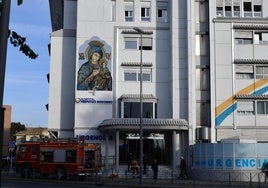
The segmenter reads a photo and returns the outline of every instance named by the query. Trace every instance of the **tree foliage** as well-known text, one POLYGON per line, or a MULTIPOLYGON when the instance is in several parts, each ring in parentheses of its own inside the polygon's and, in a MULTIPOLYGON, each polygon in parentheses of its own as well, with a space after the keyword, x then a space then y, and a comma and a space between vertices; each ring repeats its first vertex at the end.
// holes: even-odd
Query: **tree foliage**
POLYGON ((17 3, 19 5, 21 5, 23 1, 24 0, 18 0, 17 3))
POLYGON ((16 139, 16 133, 18 133, 18 132, 26 130, 25 125, 20 123, 21 122, 13 122, 11 123, 10 134, 10 140, 15 141, 16 139))
POLYGON ((35 53, 25 42, 26 42, 26 38, 21 36, 14 31, 10 31, 9 29, 9 38, 11 45, 12 43, 14 47, 19 47, 19 50, 24 54, 30 58, 32 59, 36 59, 38 56, 39 55, 35 53))
MULTIPOLYGON (((19 47, 19 50, 24 54, 30 58, 32 59, 36 59, 38 56, 26 43, 26 38, 21 36, 14 31, 10 31, 9 29, 9 39, 11 44, 15 47, 19 47)), ((17 4, 18 6, 22 4, 23 2, 23 0, 17 0, 17 4)), ((0 16, 3 7, 2 6, 2 0, 0 3, 0 16)))

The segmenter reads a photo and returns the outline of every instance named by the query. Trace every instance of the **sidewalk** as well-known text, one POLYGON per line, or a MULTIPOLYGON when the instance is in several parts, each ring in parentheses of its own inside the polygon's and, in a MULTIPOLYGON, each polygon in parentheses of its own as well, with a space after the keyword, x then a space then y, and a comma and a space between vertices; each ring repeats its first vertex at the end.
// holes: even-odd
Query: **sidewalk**
POLYGON ((107 187, 129 187, 134 188, 138 187, 151 188, 185 188, 189 187, 202 188, 213 187, 218 188, 235 187, 239 187, 243 188, 248 187, 258 187, 258 188, 262 187, 262 188, 266 187, 268 188, 268 183, 246 182, 227 182, 205 181, 196 181, 189 179, 190 180, 185 180, 173 179, 175 180, 167 179, 163 179, 157 180, 156 184, 153 179, 148 179, 150 178, 143 179, 142 186, 138 178, 134 179, 130 179, 118 178, 114 179, 103 177, 98 181, 92 180, 94 179, 89 179, 88 182, 102 186, 107 187))

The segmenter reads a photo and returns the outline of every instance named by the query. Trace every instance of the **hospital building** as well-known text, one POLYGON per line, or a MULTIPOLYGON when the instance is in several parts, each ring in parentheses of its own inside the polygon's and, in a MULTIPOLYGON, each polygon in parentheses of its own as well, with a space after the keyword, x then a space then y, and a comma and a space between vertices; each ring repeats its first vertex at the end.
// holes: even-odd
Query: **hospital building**
POLYGON ((189 166, 197 169, 246 170, 259 170, 262 162, 268 160, 268 151, 261 150, 268 146, 268 1, 264 0, 49 0, 52 30, 51 34, 50 55, 48 129, 59 137, 73 137, 82 138, 88 142, 101 144, 103 156, 106 162, 113 158, 116 169, 127 163, 128 154, 139 156, 140 131, 142 126, 143 136, 143 152, 150 160, 157 159, 160 165, 170 166, 173 170, 179 167, 180 156, 185 156, 189 166), (253 149, 252 153, 243 152, 243 147, 253 149), (248 166, 236 161, 248 159, 248 166), (229 157, 227 150, 232 152, 229 157))

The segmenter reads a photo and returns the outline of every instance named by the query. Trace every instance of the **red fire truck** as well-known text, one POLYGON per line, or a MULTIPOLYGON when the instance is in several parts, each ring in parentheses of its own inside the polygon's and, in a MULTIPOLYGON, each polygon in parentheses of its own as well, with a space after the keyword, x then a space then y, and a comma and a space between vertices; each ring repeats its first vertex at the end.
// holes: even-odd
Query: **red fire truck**
POLYGON ((58 179, 65 179, 67 176, 84 177, 98 173, 100 170, 102 165, 101 148, 99 144, 94 144, 86 143, 82 141, 74 139, 59 139, 55 140, 47 140, 35 142, 27 142, 18 144, 17 150, 16 167, 16 171, 21 174, 22 177, 27 178, 34 176, 38 174, 42 177, 46 178, 50 177, 54 177, 58 179))

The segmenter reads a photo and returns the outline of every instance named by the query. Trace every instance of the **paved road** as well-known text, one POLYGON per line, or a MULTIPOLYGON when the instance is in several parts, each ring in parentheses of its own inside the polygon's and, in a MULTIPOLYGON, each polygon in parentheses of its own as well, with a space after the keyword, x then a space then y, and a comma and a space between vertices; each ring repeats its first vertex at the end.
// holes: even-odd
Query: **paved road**
POLYGON ((32 179, 24 179, 19 176, 12 173, 3 173, 2 176, 1 188, 43 188, 47 188, 51 187, 56 188, 90 187, 94 188, 95 187, 108 187, 117 188, 121 187, 128 188, 126 187, 134 188, 138 187, 153 188, 189 188, 187 187, 202 188, 214 187, 216 188, 237 187, 246 188, 244 187, 268 188, 268 183, 264 184, 244 182, 233 182, 230 184, 227 182, 205 182, 189 180, 159 180, 155 183, 152 179, 143 179, 143 183, 144 184, 140 185, 139 179, 130 179, 118 178, 114 179, 106 178, 102 178, 97 181, 96 178, 89 178, 83 181, 73 180, 65 180, 63 181, 51 179, 40 179, 36 178, 32 179))

